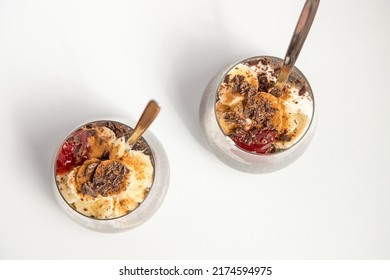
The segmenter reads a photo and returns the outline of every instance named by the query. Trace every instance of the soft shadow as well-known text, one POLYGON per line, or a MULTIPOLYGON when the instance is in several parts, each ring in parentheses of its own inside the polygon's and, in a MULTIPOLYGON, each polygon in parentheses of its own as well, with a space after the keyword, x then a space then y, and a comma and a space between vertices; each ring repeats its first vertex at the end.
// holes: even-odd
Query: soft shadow
POLYGON ((172 55, 169 62, 168 75, 167 79, 169 88, 167 90, 171 95, 172 103, 181 118, 192 135, 202 147, 207 147, 203 139, 199 125, 199 107, 202 95, 207 85, 217 72, 226 66, 251 56, 260 55, 261 51, 253 44, 246 41, 227 31, 224 27, 223 20, 219 20, 218 9, 215 7, 215 22, 193 24, 189 26, 182 25, 179 29, 174 32, 175 38, 166 38, 165 47, 171 51, 172 55))
POLYGON ((53 178, 53 164, 55 153, 60 143, 69 132, 85 122, 102 117, 116 115, 120 115, 119 108, 113 108, 109 106, 110 102, 101 98, 86 90, 82 87, 74 84, 59 84, 49 86, 41 87, 25 94, 20 101, 15 104, 15 115, 14 119, 17 134, 15 138, 20 148, 24 158, 22 163, 24 168, 33 169, 33 173, 36 173, 37 182, 48 196, 54 199, 54 194, 52 190, 53 178))

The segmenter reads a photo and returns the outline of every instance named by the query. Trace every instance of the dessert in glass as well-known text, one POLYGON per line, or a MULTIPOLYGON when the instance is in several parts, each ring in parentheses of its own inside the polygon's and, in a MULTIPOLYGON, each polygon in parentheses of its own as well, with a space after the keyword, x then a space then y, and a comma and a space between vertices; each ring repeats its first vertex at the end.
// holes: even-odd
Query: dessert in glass
POLYGON ((61 144, 56 154, 54 165, 55 194, 62 207, 78 223, 91 229, 104 232, 117 232, 127 230, 136 227, 152 216, 157 210, 165 197, 169 180, 169 165, 167 157, 163 148, 155 136, 148 131, 143 134, 134 145, 130 145, 128 140, 135 130, 124 122, 113 120, 97 120, 81 125, 70 133, 61 144))
POLYGON ((251 173, 264 173, 276 171, 289 165, 301 156, 308 146, 314 133, 316 118, 316 111, 313 93, 309 82, 299 69, 294 66, 310 29, 319 5, 320 0, 306 0, 285 56, 284 60, 270 56, 258 56, 242 60, 221 70, 209 83, 203 95, 200 106, 200 121, 202 132, 212 151, 224 162, 235 169, 251 173))
POLYGON ((226 164, 241 171, 252 173, 265 173, 275 171, 285 167, 297 159, 306 149, 313 135, 315 127, 315 105, 313 93, 310 85, 301 71, 294 66, 283 91, 276 94, 272 91, 275 85, 282 66, 283 60, 279 58, 268 56, 258 56, 235 63, 220 71, 211 81, 206 88, 201 101, 200 112, 200 124, 205 139, 213 152, 226 164))

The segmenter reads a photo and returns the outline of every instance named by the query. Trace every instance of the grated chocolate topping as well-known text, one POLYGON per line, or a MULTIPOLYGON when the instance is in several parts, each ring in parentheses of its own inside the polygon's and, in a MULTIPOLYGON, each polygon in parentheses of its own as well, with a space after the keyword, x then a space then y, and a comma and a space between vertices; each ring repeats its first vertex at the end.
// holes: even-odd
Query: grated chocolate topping
POLYGON ((268 129, 273 129, 272 119, 276 111, 276 109, 272 107, 271 103, 267 99, 263 98, 259 92, 255 94, 247 96, 247 101, 244 107, 243 113, 245 118, 253 119, 258 125, 262 125, 263 128, 268 129))
POLYGON ((89 173, 93 172, 93 176, 89 176, 89 181, 85 182, 81 187, 81 191, 83 195, 89 195, 96 198, 99 194, 104 197, 114 195, 126 190, 126 183, 125 183, 127 176, 130 172, 130 170, 120 162, 113 160, 107 160, 100 163, 93 163, 88 166, 85 170, 86 173, 89 173))

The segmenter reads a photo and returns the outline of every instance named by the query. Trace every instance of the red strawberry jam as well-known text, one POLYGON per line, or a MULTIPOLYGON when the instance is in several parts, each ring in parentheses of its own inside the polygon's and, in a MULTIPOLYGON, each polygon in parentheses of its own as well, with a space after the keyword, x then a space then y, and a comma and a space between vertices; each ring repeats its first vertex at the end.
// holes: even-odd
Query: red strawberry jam
POLYGON ((275 141, 276 131, 272 130, 262 130, 256 129, 248 131, 245 131, 241 129, 237 129, 235 133, 231 138, 235 143, 236 145, 249 152, 264 154, 271 153, 274 148, 273 142, 275 141))
POLYGON ((88 138, 89 134, 87 130, 79 130, 75 132, 66 140, 61 148, 59 153, 57 157, 56 166, 56 174, 60 175, 70 171, 73 167, 77 165, 81 165, 84 161, 88 159, 89 150, 90 150, 88 142, 88 138))

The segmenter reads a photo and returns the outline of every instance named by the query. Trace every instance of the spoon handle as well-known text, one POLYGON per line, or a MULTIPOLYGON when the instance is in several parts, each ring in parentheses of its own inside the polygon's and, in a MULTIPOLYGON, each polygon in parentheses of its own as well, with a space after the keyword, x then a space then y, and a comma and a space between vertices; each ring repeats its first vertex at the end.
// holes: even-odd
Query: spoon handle
POLYGON ((128 140, 128 145, 133 146, 150 125, 156 117, 160 111, 160 107, 156 101, 152 100, 150 101, 149 101, 142 114, 138 122, 135 127, 133 133, 128 140))
POLYGON ((305 3, 298 21, 295 28, 294 32, 287 50, 281 71, 279 75, 275 86, 280 90, 282 90, 287 80, 298 57, 310 29, 319 5, 320 0, 307 0, 305 3))

